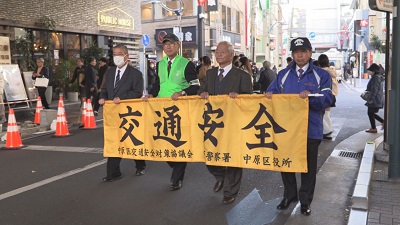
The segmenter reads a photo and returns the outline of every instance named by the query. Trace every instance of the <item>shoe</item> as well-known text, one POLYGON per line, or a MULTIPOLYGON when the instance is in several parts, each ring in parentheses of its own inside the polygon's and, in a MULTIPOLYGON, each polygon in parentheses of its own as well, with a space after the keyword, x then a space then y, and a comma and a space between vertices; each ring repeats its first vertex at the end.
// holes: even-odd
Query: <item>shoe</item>
POLYGON ((311 213, 311 209, 309 204, 301 204, 301 214, 309 216, 311 213))
POLYGON ((221 190, 223 186, 223 181, 217 181, 215 184, 214 189, 213 187, 214 192, 217 192, 221 190))
POLYGON ((371 133, 377 133, 377 129, 376 128, 374 129, 375 128, 371 128, 367 130, 364 132, 371 133))
POLYGON ((79 128, 83 128, 84 126, 85 125, 81 124, 80 123, 79 128))
POLYGON ((297 199, 299 198, 295 197, 291 199, 283 198, 283 199, 277 207, 278 210, 282 210, 287 209, 292 202, 296 202, 299 200, 297 199))
POLYGON ((332 140, 332 137, 328 135, 331 135, 329 134, 323 134, 323 139, 328 140, 332 140))
POLYGON ((98 116, 98 111, 94 111, 94 116, 98 116))
POLYGON ((183 184, 182 186, 183 182, 180 180, 179 179, 178 184, 172 184, 170 188, 170 191, 175 191, 180 189, 181 187, 182 189, 183 184))
POLYGON ((234 202, 235 201, 235 197, 224 196, 223 200, 223 204, 230 204, 234 202))
POLYGON ((137 176, 141 176, 145 174, 145 169, 144 168, 142 169, 137 169, 135 175, 137 176))
POLYGON ((112 182, 122 178, 121 173, 120 175, 112 177, 108 177, 108 176, 103 178, 103 180, 102 178, 103 182, 112 182))

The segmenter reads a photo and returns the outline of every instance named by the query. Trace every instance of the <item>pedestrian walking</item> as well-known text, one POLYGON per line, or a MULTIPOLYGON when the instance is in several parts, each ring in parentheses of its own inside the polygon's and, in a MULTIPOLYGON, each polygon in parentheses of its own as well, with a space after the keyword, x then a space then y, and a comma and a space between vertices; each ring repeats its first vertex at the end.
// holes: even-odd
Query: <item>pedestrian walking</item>
POLYGON ((301 173, 301 183, 299 191, 297 191, 297 185, 295 173, 289 172, 281 172, 284 188, 283 199, 277 207, 278 210, 283 210, 288 208, 291 203, 300 200, 301 206, 300 210, 303 215, 311 215, 311 204, 313 199, 316 181, 317 168, 318 148, 323 137, 322 115, 324 114, 326 108, 329 107, 332 101, 331 82, 331 78, 328 72, 320 68, 313 65, 311 57, 312 55, 312 47, 308 38, 302 37, 292 39, 290 48, 294 61, 290 66, 280 71, 276 80, 269 86, 265 96, 268 98, 273 98, 273 94, 291 94, 298 93, 300 98, 309 98, 309 112, 308 123, 307 146, 307 163, 308 173, 301 173), (323 94, 319 97, 308 97, 310 94, 323 94))
POLYGON ((271 68, 271 63, 267 60, 263 62, 263 65, 264 69, 261 73, 258 82, 260 85, 260 93, 265 93, 270 84, 276 79, 276 74, 271 68))
MULTIPOLYGON (((142 73, 132 66, 128 64, 128 51, 127 47, 121 44, 119 44, 113 47, 113 60, 116 66, 113 66, 105 72, 105 81, 102 87, 99 102, 100 105, 104 105, 106 100, 112 100, 114 104, 119 104, 121 100, 130 99, 141 98, 143 93, 144 86, 142 73)), ((117 157, 109 157, 107 161, 107 176, 103 178, 103 182, 111 182, 121 178, 120 164, 121 158, 117 157)), ((146 165, 144 160, 135 160, 136 166, 136 176, 140 176, 145 174, 145 169, 146 165)))
MULTIPOLYGON (((206 99, 211 95, 218 95, 227 94, 234 99, 239 94, 252 94, 252 85, 251 76, 247 73, 240 69, 239 69, 232 65, 232 60, 234 56, 234 49, 231 43, 224 41, 218 44, 216 51, 216 60, 220 67, 215 67, 207 71, 206 80, 204 84, 200 88, 199 93, 202 99, 206 99)), ((223 189, 224 194, 223 203, 226 204, 230 204, 234 202, 239 191, 241 182, 242 173, 243 169, 235 167, 207 166, 208 170, 217 180, 213 189, 215 193, 223 189)))
MULTIPOLYGON (((155 97, 169 97, 173 100, 178 100, 178 96, 195 95, 199 89, 200 83, 198 79, 194 63, 183 57, 178 54, 180 46, 180 42, 177 36, 173 34, 167 34, 163 40, 163 50, 167 56, 157 63, 156 68, 156 74, 157 72, 156 80, 148 95, 143 96, 144 101, 148 101, 148 98, 155 97)), ((171 168, 173 168, 172 174, 170 180, 172 183, 170 187, 171 191, 179 190, 182 186, 187 162, 167 162, 171 168)))
POLYGON ((384 120, 378 115, 379 109, 383 108, 384 97, 383 94, 383 84, 384 78, 380 72, 381 70, 377 64, 373 63, 367 70, 367 72, 371 77, 367 85, 366 91, 369 91, 369 96, 365 105, 369 108, 367 113, 370 121, 371 128, 365 131, 371 133, 377 133, 377 130, 375 120, 378 120, 382 125, 382 130, 384 127, 384 120))

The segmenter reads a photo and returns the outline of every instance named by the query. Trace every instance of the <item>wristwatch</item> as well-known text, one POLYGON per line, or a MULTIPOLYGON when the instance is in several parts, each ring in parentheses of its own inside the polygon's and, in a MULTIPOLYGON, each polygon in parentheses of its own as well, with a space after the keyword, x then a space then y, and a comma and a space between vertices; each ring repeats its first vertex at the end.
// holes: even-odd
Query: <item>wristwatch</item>
POLYGON ((181 92, 182 96, 187 96, 187 93, 184 91, 181 92))

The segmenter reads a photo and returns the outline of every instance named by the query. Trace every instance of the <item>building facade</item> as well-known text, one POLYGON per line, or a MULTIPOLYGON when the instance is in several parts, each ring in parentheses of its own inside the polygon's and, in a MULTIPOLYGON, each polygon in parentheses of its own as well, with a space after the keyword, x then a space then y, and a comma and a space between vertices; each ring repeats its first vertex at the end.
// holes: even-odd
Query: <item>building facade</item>
POLYGON ((218 43, 223 40, 231 42, 234 45, 236 54, 245 53, 246 49, 245 40, 245 1, 237 0, 209 0, 205 2, 204 8, 199 9, 198 4, 198 0, 182 0, 183 6, 183 10, 180 1, 174 0, 152 1, 142 0, 141 5, 141 10, 142 28, 143 34, 148 34, 151 39, 149 46, 146 47, 146 53, 155 60, 160 60, 164 55, 162 48, 162 39, 168 33, 174 33, 178 34, 177 31, 182 26, 182 55, 189 59, 195 59, 207 55, 213 58, 214 52, 218 43), (199 54, 199 47, 203 47, 204 51, 199 54), (198 39, 202 34, 205 38, 198 39), (199 29, 199 22, 203 25, 199 29))
MULTIPOLYGON (((55 66, 60 59, 66 60, 75 59, 81 56, 83 50, 94 45, 104 49, 104 55, 106 56, 110 46, 120 43, 126 44, 129 50, 129 57, 133 64, 138 65, 138 52, 141 35, 140 9, 136 6, 140 4, 140 0, 122 0, 98 1, 94 4, 90 4, 85 1, 79 1, 75 0, 67 1, 54 1, 50 0, 32 1, 23 0, 19 1, 10 0, 0 5, 0 36, 9 38, 10 46, 10 60, 12 64, 20 64, 23 57, 27 51, 31 52, 32 59, 47 55, 55 66), (29 46, 21 47, 21 43, 28 43, 29 46)), ((19 65, 23 69, 27 65, 19 65)))

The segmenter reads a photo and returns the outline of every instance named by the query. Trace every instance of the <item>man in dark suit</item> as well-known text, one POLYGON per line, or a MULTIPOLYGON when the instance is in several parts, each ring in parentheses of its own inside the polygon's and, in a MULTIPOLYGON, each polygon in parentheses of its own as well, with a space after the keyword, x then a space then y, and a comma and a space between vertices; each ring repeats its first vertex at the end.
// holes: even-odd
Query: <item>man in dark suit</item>
MULTIPOLYGON (((137 98, 141 98, 143 93, 144 84, 143 83, 143 77, 141 72, 128 64, 128 49, 123 45, 119 44, 113 48, 113 58, 116 66, 109 68, 105 75, 105 82, 101 90, 99 102, 100 105, 104 105, 105 100, 112 100, 114 104, 119 104, 121 100, 137 98)), ((121 158, 113 157, 109 157, 107 163, 107 176, 103 178, 103 181, 110 182, 121 178, 120 164, 121 158)), ((145 167, 146 165, 144 160, 135 160, 136 166, 136 175, 140 176, 145 174, 145 167)))
MULTIPOLYGON (((172 34, 167 34, 163 40, 163 50, 167 56, 157 63, 156 68, 156 78, 152 88, 149 93, 149 95, 144 96, 144 102, 150 97, 171 97, 172 100, 177 100, 179 96, 192 95, 196 95, 199 88, 200 83, 197 77, 194 63, 183 57, 178 54, 180 46, 180 41, 176 35, 172 34)), ((172 184, 169 190, 174 191, 179 190, 182 186, 187 162, 168 162, 169 166, 173 169, 171 179, 172 184)))
MULTIPOLYGON (((216 60, 219 64, 219 67, 215 67, 207 71, 206 76, 206 82, 201 86, 199 91, 201 98, 206 99, 211 95, 217 95, 228 94, 231 98, 235 98, 240 94, 252 94, 252 77, 247 73, 231 65, 234 54, 234 49, 231 43, 224 41, 218 44, 216 51, 216 60)), ((224 193, 223 204, 230 204, 234 202, 240 187, 242 174, 242 168, 215 166, 207 166, 210 173, 214 175, 217 181, 213 190, 217 192, 224 188, 224 193)))
MULTIPOLYGON (((44 64, 44 60, 43 58, 39 58, 35 61, 37 62, 37 67, 34 71, 32 75, 32 79, 35 80, 37 79, 35 78, 45 78, 49 79, 49 71, 48 67, 45 67, 44 64)), ((37 87, 42 104, 45 109, 50 109, 49 105, 46 99, 45 93, 47 89, 47 87, 37 87)))

